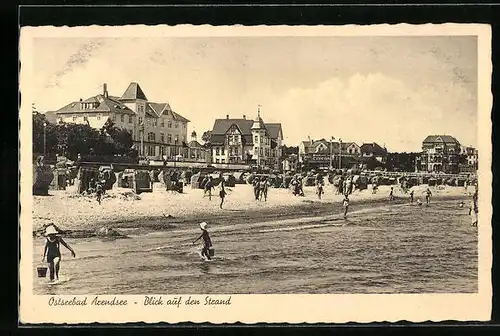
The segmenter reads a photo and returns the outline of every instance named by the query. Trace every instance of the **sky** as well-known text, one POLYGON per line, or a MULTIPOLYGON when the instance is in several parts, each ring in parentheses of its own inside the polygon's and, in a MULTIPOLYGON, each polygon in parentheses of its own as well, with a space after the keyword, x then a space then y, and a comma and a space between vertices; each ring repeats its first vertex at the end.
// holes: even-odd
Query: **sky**
POLYGON ((56 110, 69 103, 102 93, 102 84, 106 82, 110 95, 121 96, 130 82, 138 82, 150 101, 169 103, 173 110, 191 120, 188 131, 196 130, 199 135, 211 129, 216 118, 235 117, 255 118, 259 104, 264 122, 281 122, 286 145, 297 145, 305 139, 335 138, 358 143, 376 142, 392 151, 420 151, 423 139, 430 134, 448 134, 454 136, 464 145, 477 146, 477 40, 475 36, 352 37, 270 37, 186 37, 118 38, 37 38, 34 43, 33 70, 36 108, 41 112, 56 110))

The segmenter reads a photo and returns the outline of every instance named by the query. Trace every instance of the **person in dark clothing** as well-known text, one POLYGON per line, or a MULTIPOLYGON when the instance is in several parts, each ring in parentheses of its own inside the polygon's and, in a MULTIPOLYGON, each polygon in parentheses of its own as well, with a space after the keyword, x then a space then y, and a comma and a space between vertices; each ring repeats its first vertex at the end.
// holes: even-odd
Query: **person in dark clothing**
POLYGON ((390 201, 394 200, 394 190, 392 186, 390 190, 389 199, 390 201))
POLYGON ((323 182, 321 180, 317 180, 316 182, 317 186, 317 190, 318 198, 321 199, 323 192, 324 194, 323 187, 323 182))
POLYGON ((208 193, 209 200, 211 201, 212 194, 212 190, 214 187, 212 177, 210 176, 205 184, 204 189, 204 195, 206 195, 208 193))
POLYGON ((414 201, 414 192, 413 188, 410 192, 410 203, 413 203, 414 201))
POLYGON ((259 177, 255 177, 254 181, 253 179, 253 184, 255 200, 259 200, 260 196, 260 181, 259 177))
POLYGON ((430 203, 430 199, 432 195, 432 194, 429 188, 428 187, 425 193, 426 204, 429 205, 430 203))
POLYGON ((200 223, 200 225, 202 232, 202 234, 194 241, 193 242, 193 246, 199 239, 203 239, 203 247, 201 253, 202 257, 206 258, 207 260, 211 260, 211 256, 212 258, 214 254, 214 252, 211 240, 208 232, 206 229, 208 224, 205 222, 200 223))
POLYGON ((221 199, 220 208, 221 209, 224 202, 225 197, 227 194, 225 188, 225 180, 221 175, 220 179, 221 181, 219 185, 220 190, 219 191, 219 195, 221 199))
POLYGON ((47 262, 49 265, 50 282, 54 280, 54 275, 58 280, 59 278, 60 262, 61 258, 60 245, 61 244, 71 251, 73 257, 76 257, 74 250, 58 235, 59 233, 53 225, 51 225, 46 228, 45 237, 46 235, 46 243, 42 260, 43 262, 47 257, 47 262))

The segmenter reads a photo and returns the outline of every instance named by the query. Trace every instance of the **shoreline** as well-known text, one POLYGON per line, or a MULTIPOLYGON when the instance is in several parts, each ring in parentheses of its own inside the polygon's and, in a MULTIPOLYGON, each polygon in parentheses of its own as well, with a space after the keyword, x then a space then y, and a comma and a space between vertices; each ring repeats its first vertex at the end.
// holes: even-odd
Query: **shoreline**
MULTIPOLYGON (((214 196, 210 203, 204 203, 205 207, 188 207, 188 211, 171 211, 175 216, 165 214, 161 208, 154 208, 153 212, 145 199, 132 201, 118 200, 121 205, 131 202, 145 212, 130 216, 114 208, 112 212, 99 219, 95 218, 92 211, 85 211, 81 217, 75 216, 81 220, 68 223, 60 220, 65 217, 60 216, 51 220, 63 230, 63 235, 72 238, 89 238, 94 237, 112 239, 127 238, 125 233, 119 231, 132 231, 136 234, 143 234, 154 231, 167 231, 171 229, 182 228, 204 221, 208 222, 212 228, 224 225, 249 224, 259 222, 326 216, 342 213, 342 197, 332 193, 320 200, 309 190, 306 197, 292 196, 285 188, 274 194, 270 192, 270 197, 275 197, 274 202, 265 203, 250 199, 232 204, 237 209, 218 209, 219 198, 214 196), (214 212, 207 205, 218 206, 214 212), (104 235, 98 232, 101 228, 106 228, 104 235)), ((350 210, 352 211, 381 206, 388 206, 409 203, 408 195, 397 195, 393 201, 388 201, 386 193, 380 192, 374 195, 369 189, 351 195, 350 210)), ((431 200, 465 200, 470 197, 462 190, 461 194, 455 190, 434 194, 431 200)), ((71 203, 71 199, 76 199, 81 203, 89 203, 89 197, 65 195, 61 198, 71 203)), ((36 217, 34 210, 33 236, 40 236, 42 225, 35 225, 35 218, 48 220, 48 218, 36 217)), ((161 191, 155 191, 145 197, 162 200, 161 191)), ((199 200, 192 197, 193 189, 187 195, 194 202, 199 200)), ((187 200, 177 200, 185 204, 187 200)), ((246 189, 240 187, 242 192, 246 189)), ((102 213, 106 209, 100 209, 102 213)))

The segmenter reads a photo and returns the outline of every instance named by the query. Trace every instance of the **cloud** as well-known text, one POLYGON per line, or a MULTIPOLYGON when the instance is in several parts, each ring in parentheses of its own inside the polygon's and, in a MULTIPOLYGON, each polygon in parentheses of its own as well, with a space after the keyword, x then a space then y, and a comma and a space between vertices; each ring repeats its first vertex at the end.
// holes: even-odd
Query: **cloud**
POLYGON ((46 85, 47 88, 55 87, 59 87, 61 78, 70 73, 76 68, 83 67, 95 54, 104 44, 104 41, 98 39, 96 40, 94 39, 84 44, 74 53, 69 56, 67 60, 62 67, 62 68, 53 74, 46 85))
POLYGON ((373 141, 387 145, 388 149, 394 151, 418 151, 425 136, 429 134, 451 134, 469 141, 475 137, 475 131, 470 122, 475 123, 475 119, 465 118, 450 118, 450 114, 444 113, 442 108, 443 104, 438 104, 436 100, 459 103, 466 93, 460 86, 444 88, 449 92, 445 97, 438 94, 443 88, 431 87, 427 89, 416 91, 399 80, 380 73, 371 73, 366 75, 356 74, 346 79, 332 78, 319 84, 315 87, 304 89, 291 89, 274 102, 270 102, 270 113, 274 119, 282 121, 287 144, 296 144, 310 136, 314 138, 341 138, 345 141, 354 141, 360 144, 373 141))

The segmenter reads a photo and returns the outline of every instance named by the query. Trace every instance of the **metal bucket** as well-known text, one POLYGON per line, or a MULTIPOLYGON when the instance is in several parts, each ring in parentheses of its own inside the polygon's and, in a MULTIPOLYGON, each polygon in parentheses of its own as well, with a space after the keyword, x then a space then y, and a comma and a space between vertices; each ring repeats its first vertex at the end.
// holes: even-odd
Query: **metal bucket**
POLYGON ((47 270, 48 268, 44 266, 40 266, 42 267, 37 267, 37 273, 39 278, 45 278, 47 273, 47 270))

